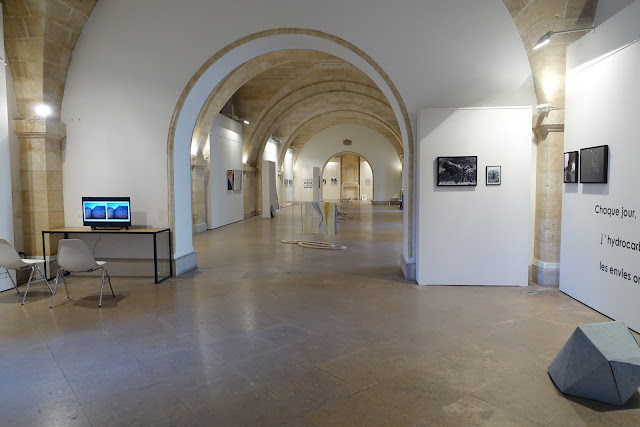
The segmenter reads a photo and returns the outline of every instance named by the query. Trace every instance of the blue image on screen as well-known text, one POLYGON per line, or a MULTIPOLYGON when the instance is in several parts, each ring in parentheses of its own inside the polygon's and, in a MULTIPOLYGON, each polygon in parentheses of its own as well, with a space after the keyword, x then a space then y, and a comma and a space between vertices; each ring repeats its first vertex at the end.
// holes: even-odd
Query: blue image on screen
POLYGON ((114 202, 112 203, 107 203, 107 217, 109 220, 120 221, 129 221, 129 204, 125 202, 114 202))
POLYGON ((107 219, 106 211, 106 207, 104 202, 84 202, 84 216, 85 220, 103 220, 107 219))

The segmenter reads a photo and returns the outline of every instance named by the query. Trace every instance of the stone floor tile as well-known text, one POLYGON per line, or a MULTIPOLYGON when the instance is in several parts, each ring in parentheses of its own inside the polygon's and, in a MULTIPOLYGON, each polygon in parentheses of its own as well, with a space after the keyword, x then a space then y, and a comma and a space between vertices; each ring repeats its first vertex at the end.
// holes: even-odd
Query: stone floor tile
POLYGON ((468 426, 486 426, 505 427, 509 426, 518 427, 533 427, 541 425, 514 414, 469 396, 465 396, 433 414, 427 417, 429 423, 435 426, 451 427, 468 426))
POLYGON ((265 385, 265 390, 281 402, 285 404, 294 412, 301 415, 331 400, 342 398, 356 391, 355 388, 320 370, 313 368, 308 370, 296 373, 273 381, 265 385))
POLYGON ((94 427, 123 425, 132 426, 141 426, 184 413, 186 409, 170 391, 167 387, 159 385, 153 385, 102 398, 88 403, 84 403, 83 407, 94 427))
POLYGON ((291 422, 296 418, 289 408, 261 389, 253 389, 237 394, 224 396, 206 404, 191 409, 192 413, 206 425, 282 425, 291 422))

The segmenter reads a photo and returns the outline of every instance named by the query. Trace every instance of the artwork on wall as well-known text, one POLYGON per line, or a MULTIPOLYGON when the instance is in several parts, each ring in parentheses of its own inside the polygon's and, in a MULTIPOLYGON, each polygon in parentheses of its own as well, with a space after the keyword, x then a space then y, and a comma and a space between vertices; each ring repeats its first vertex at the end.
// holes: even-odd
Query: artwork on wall
POLYGON ((227 190, 233 190, 233 170, 227 170, 227 190))
POLYGON ((365 185, 371 185, 371 179, 365 179, 365 185))
POLYGON ((338 181, 338 179, 336 178, 331 178, 331 184, 336 185, 337 185, 338 181))
POLYGON ((487 166, 486 169, 486 185, 500 185, 501 183, 501 166, 487 166))
POLYGON ((326 178, 322 178, 324 179, 322 180, 324 185, 328 184, 327 183, 327 182, 326 178))
POLYGON ((459 156, 455 157, 437 157, 437 186, 477 186, 477 156, 459 156))
POLYGON ((580 150, 580 183, 607 183, 608 171, 608 145, 604 145, 595 147, 585 148, 580 150))
POLYGON ((304 188, 312 188, 312 180, 307 178, 308 179, 304 179, 304 188))
POLYGON ((242 170, 234 170, 233 179, 233 190, 236 191, 241 191, 242 189, 242 170))
POLYGON ((578 157, 578 151, 572 151, 570 152, 564 152, 564 183, 578 183, 578 166, 579 162, 578 157))

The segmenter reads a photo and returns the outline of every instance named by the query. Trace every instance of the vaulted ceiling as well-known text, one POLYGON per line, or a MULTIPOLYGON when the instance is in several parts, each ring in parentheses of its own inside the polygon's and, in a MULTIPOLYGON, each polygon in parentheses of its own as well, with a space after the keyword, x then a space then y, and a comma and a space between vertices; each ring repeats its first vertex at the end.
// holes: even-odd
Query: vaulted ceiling
POLYGON ((245 154, 252 164, 258 160, 265 143, 271 135, 281 141, 281 156, 290 145, 300 149, 311 136, 323 129, 338 123, 355 123, 364 125, 381 133, 393 146, 399 155, 403 154, 400 129, 395 116, 384 95, 372 80, 356 67, 336 57, 316 51, 290 52, 292 60, 279 64, 256 75, 239 88, 233 96, 234 115, 250 122, 243 130, 243 146, 247 147, 245 154))

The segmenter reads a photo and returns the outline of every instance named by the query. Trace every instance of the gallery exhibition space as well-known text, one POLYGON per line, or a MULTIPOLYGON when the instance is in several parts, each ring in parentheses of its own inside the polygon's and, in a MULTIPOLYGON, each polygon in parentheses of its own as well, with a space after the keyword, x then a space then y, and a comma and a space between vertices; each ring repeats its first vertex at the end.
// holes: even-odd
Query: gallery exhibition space
POLYGON ((0 425, 12 426, 394 425, 491 426, 640 425, 640 221, 635 168, 640 87, 640 0, 324 0, 1 0, 0 145, 0 425))

